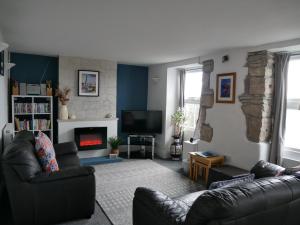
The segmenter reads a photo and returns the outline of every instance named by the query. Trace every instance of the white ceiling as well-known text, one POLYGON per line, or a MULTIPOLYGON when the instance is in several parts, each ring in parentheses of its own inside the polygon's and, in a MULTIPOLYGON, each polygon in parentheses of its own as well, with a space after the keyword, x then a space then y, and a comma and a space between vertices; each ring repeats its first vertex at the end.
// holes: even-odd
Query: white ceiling
POLYGON ((14 51, 52 55, 61 55, 76 56, 114 60, 120 62, 135 64, 147 64, 160 63, 179 60, 205 54, 219 50, 236 47, 251 46, 296 38, 300 38, 300 0, 0 0, 0 25, 5 39, 11 46, 14 51))

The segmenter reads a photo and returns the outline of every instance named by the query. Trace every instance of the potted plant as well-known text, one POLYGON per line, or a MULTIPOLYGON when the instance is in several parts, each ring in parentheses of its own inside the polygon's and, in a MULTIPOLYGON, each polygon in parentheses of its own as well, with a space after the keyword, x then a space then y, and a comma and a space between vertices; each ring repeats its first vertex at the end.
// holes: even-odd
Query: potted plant
POLYGON ((119 155, 119 145, 121 144, 122 140, 118 137, 110 137, 108 140, 109 145, 110 143, 111 148, 111 152, 112 154, 116 154, 119 155))
POLYGON ((182 153, 182 145, 180 140, 186 119, 186 115, 185 114, 184 109, 179 107, 176 111, 171 117, 171 121, 174 126, 174 134, 173 139, 174 137, 174 142, 171 144, 170 151, 171 156, 173 160, 179 160, 182 153))
POLYGON ((60 109, 60 119, 65 120, 69 119, 68 118, 68 114, 67 103, 69 100, 69 98, 70 88, 65 87, 63 90, 59 89, 56 89, 56 93, 55 96, 58 97, 59 100, 61 104, 60 109))

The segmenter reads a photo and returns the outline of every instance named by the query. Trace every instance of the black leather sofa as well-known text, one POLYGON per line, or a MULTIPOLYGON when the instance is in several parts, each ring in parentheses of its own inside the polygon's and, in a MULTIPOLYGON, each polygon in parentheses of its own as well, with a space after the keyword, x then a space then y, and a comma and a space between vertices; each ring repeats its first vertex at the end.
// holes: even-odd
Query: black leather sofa
POLYGON ((232 225, 296 225, 300 224, 300 179, 294 176, 270 176, 278 173, 278 166, 265 163, 261 163, 258 167, 252 169, 258 179, 254 180, 254 182, 237 185, 230 187, 196 192, 174 199, 172 199, 160 192, 144 188, 137 188, 133 202, 133 225, 232 225))
POLYGON ((38 225, 51 224, 82 218, 90 218, 94 212, 95 202, 95 184, 94 169, 91 167, 81 167, 77 155, 77 146, 73 143, 64 143, 55 145, 56 157, 59 165, 60 171, 49 174, 43 172, 34 151, 34 138, 32 133, 24 131, 17 134, 12 143, 5 148, 1 158, 2 171, 10 205, 14 224, 38 225))

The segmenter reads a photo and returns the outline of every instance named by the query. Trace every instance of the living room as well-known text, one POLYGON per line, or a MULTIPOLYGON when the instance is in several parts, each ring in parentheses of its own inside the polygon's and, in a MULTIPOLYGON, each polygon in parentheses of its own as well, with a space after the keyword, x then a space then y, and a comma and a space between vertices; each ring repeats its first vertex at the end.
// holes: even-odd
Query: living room
POLYGON ((298 86, 300 71, 300 2, 295 0, 213 1, 91 1, 72 1, 1 0, 0 5, 0 49, 1 57, 0 80, 0 205, 0 223, 5 225, 18 224, 97 224, 101 225, 192 224, 279 224, 298 224, 300 217, 297 212, 300 207, 300 143, 298 139, 300 93, 298 86))

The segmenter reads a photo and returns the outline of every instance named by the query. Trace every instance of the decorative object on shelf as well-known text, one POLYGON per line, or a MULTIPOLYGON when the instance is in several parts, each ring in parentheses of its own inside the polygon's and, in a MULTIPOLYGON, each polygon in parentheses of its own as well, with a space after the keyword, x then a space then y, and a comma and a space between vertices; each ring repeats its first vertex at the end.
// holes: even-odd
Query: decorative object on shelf
POLYGON ((175 113, 171 116, 171 121, 174 126, 175 126, 174 131, 174 137, 173 135, 174 141, 170 147, 170 153, 173 160, 179 160, 181 156, 182 152, 182 145, 181 140, 182 130, 184 126, 184 124, 186 120, 186 116, 184 110, 184 109, 179 107, 175 113))
POLYGON ((56 89, 56 93, 55 96, 57 96, 61 104, 60 107, 60 111, 59 118, 62 120, 68 120, 68 114, 67 103, 69 100, 69 98, 70 88, 66 87, 62 90, 60 89, 56 89))
POLYGON ((47 80, 46 83, 46 92, 47 96, 52 96, 52 84, 51 80, 47 80))
POLYGON ((82 96, 95 97, 99 96, 99 71, 80 70, 78 70, 78 96, 82 96))
POLYGON ((75 120, 76 119, 76 115, 72 113, 73 114, 69 114, 69 119, 75 120))
POLYGON ((220 74, 217 75, 216 90, 216 102, 219 103, 226 103, 233 104, 235 103, 235 99, 236 79, 236 73, 234 72, 230 73, 220 74))
POLYGON ((27 95, 27 84, 25 83, 21 83, 19 84, 20 90, 20 95, 27 95))
POLYGON ((5 62, 4 60, 5 56, 4 58, 5 51, 4 50, 0 52, 0 75, 4 76, 4 72, 5 62))
POLYGON ((47 96, 46 85, 47 84, 40 84, 41 92, 42 97, 43 96, 47 96))
POLYGON ((122 140, 118 137, 110 137, 108 140, 109 145, 110 143, 111 149, 111 154, 115 154, 119 155, 119 145, 121 144, 122 140))
POLYGON ((113 117, 112 113, 109 113, 105 115, 105 118, 112 118, 113 117))
POLYGON ((27 95, 39 95, 41 94, 40 85, 38 84, 27 84, 27 95))
POLYGON ((12 86, 12 95, 19 95, 20 94, 19 91, 19 85, 18 81, 14 80, 11 82, 13 83, 12 86))

